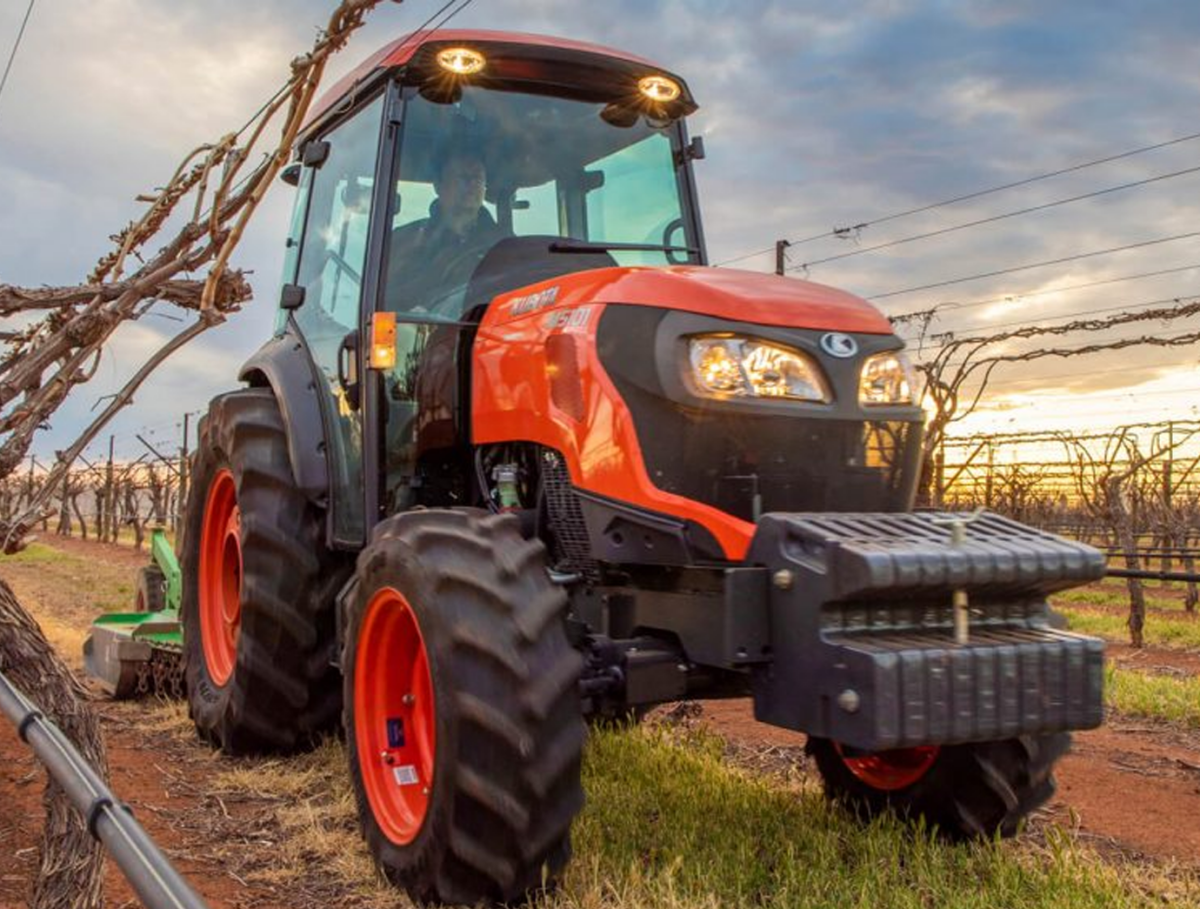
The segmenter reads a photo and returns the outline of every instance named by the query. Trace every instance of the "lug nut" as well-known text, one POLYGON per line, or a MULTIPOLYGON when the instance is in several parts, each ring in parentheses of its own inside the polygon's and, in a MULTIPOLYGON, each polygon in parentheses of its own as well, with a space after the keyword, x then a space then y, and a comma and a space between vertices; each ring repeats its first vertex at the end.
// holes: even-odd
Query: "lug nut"
POLYGON ((776 588, 783 590, 787 590, 792 587, 794 580, 794 575, 792 571, 787 569, 780 569, 773 574, 773 582, 776 588))
POLYGON ((838 706, 844 711, 851 714, 855 713, 859 710, 861 703, 861 699, 858 693, 852 689, 847 689, 838 695, 837 700, 838 706))

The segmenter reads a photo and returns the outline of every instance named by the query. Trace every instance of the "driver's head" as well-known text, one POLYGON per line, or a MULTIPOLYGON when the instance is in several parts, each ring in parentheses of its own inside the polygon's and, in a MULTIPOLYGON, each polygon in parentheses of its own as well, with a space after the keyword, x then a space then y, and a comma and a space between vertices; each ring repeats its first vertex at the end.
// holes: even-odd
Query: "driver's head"
POLYGON ((468 149, 461 149, 453 152, 444 159, 434 186, 438 196, 440 213, 450 226, 460 230, 474 223, 482 206, 486 187, 486 172, 481 156, 468 149))

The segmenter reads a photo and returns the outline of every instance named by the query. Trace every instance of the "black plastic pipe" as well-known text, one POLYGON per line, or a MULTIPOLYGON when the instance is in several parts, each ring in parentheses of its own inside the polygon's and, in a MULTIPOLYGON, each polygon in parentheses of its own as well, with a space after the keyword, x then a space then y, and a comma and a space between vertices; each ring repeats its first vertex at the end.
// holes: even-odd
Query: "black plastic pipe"
POLYGON ((1151 580, 1200 582, 1200 573, 1179 572, 1171 571, 1158 571, 1146 569, 1110 568, 1106 570, 1106 577, 1147 579, 1151 580))
POLYGON ((103 844, 147 909, 207 909, 206 904, 172 866, 134 817, 129 806, 121 803, 58 727, 50 721, 0 672, 0 709, 16 727, 21 738, 30 745, 35 754, 74 805, 84 816, 90 833, 103 844))

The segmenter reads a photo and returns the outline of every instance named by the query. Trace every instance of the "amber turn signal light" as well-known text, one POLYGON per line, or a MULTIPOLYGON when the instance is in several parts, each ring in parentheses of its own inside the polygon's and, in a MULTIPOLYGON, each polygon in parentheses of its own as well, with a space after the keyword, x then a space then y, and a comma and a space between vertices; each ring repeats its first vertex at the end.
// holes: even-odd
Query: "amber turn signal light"
POLYGON ((370 343, 369 366, 373 369, 392 369, 396 364, 396 314, 391 312, 377 312, 372 315, 370 343))

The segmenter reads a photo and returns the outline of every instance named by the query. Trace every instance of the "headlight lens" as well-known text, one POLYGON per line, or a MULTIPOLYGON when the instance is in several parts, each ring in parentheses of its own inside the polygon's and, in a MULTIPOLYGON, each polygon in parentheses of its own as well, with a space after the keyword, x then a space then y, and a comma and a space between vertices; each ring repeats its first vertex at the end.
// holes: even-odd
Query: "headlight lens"
POLYGON ((900 351, 889 351, 872 356, 865 361, 861 372, 859 398, 860 404, 866 406, 913 404, 915 399, 916 377, 907 357, 900 351))
POLYGON ((689 356, 693 383, 701 394, 721 398, 739 396, 777 398, 826 403, 831 400, 828 386, 816 363, 805 354, 798 351, 751 339, 732 337, 697 337, 689 340, 689 356))

